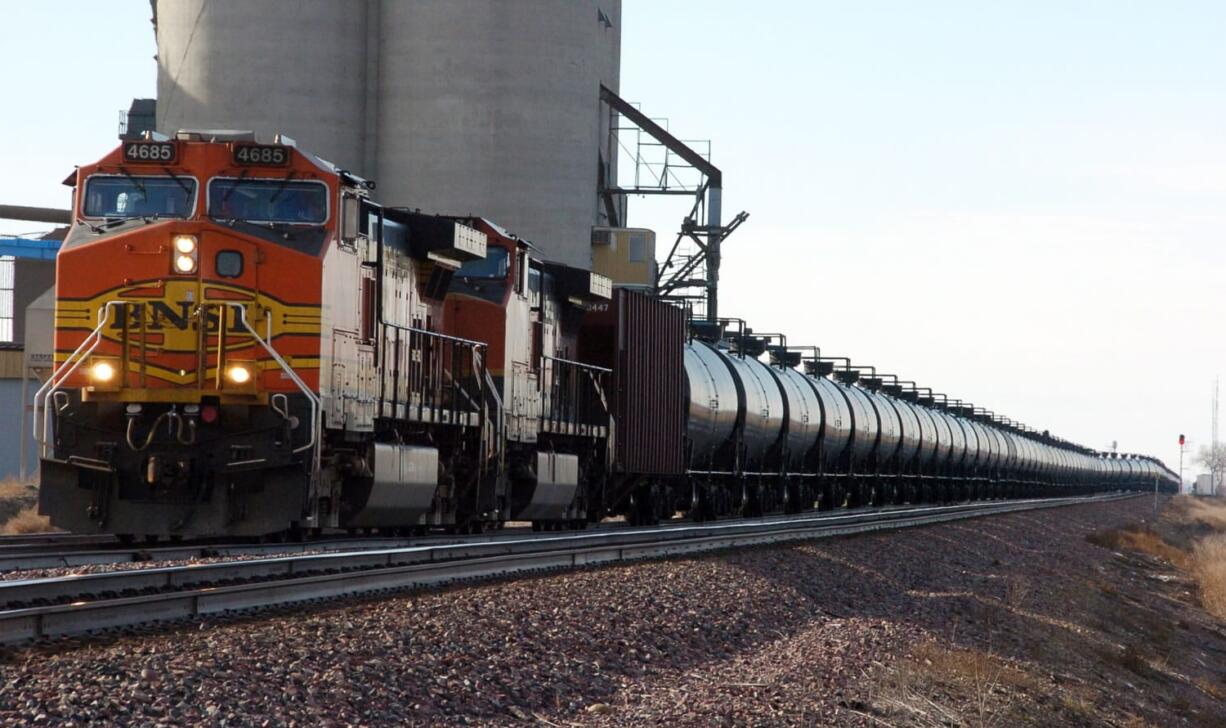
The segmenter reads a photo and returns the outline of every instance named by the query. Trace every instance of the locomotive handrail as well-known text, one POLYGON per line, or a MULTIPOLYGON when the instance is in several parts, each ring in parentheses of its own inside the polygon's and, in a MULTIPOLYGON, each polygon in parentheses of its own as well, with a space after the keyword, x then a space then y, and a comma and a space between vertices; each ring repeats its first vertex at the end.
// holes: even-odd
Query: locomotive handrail
POLYGON ((405 420, 423 419, 423 413, 429 409, 432 419, 436 413, 447 413, 447 422, 460 423, 462 413, 483 416, 485 380, 482 373, 487 373, 484 357, 485 343, 385 321, 381 323, 379 347, 380 366, 378 405, 378 416, 398 419, 400 406, 404 406, 405 420), (404 397, 402 402, 401 393, 402 379, 404 383, 404 397), (411 417, 415 408, 417 418, 411 417))
MULTIPOLYGON (((494 450, 494 458, 501 469, 503 461, 503 434, 505 430, 505 415, 501 395, 488 369, 483 366, 482 370, 486 385, 486 391, 493 400, 493 407, 490 408, 488 403, 483 403, 484 408, 493 410, 493 426, 486 429, 488 438, 487 445, 494 450)), ((484 415, 489 418, 488 414, 484 415)))
POLYGON ((321 403, 319 398, 270 344, 263 339, 247 321, 245 305, 240 302, 225 302, 224 305, 236 309, 238 319, 256 342, 268 353, 307 398, 311 406, 311 438, 308 443, 293 450, 294 454, 314 448, 312 459, 312 472, 320 470, 320 447, 322 423, 320 415, 321 403))
POLYGON ((542 355, 542 359, 553 361, 575 366, 579 368, 606 374, 611 373, 612 369, 585 363, 547 355, 542 355))
POLYGON ((608 425, 609 408, 602 379, 613 371, 603 367, 541 354, 542 371, 548 374, 538 379, 538 386, 544 395, 540 413, 541 422, 556 426, 576 427, 608 425), (581 385, 584 374, 591 384, 590 391, 581 385))
POLYGON ((40 445, 40 457, 46 454, 48 415, 49 409, 46 405, 47 400, 59 389, 61 384, 76 371, 102 340, 102 332, 109 320, 109 314, 112 307, 127 305, 127 301, 107 301, 98 312, 99 322, 97 326, 65 360, 36 392, 33 398, 32 426, 34 439, 40 445), (40 424, 39 413, 41 408, 43 417, 40 424))
POLYGON ((484 348, 488 345, 484 342, 462 338, 424 329, 384 321, 380 323, 385 327, 392 328, 415 333, 425 334, 438 339, 443 340, 484 348))

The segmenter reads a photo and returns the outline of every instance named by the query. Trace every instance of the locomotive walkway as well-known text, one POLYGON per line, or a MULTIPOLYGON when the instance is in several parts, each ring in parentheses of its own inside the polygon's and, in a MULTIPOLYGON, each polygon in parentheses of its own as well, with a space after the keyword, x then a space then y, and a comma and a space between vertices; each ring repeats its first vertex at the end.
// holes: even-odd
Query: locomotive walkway
POLYGON ((306 555, 0 582, 0 644, 12 644, 199 617, 238 613, 350 596, 437 587, 456 583, 742 547, 825 538, 928 525, 990 515, 1136 497, 1130 493, 1088 497, 986 502, 846 514, 807 515, 780 519, 693 524, 682 527, 626 529, 568 535, 306 555))

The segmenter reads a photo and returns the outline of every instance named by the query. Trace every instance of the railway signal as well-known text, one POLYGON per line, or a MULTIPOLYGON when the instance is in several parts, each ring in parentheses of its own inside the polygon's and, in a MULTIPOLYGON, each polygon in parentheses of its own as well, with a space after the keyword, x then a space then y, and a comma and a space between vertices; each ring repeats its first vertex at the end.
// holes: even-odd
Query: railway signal
POLYGON ((1183 478, 1183 460, 1185 449, 1186 440, 1185 435, 1181 433, 1178 440, 1180 448, 1179 473, 1179 486, 1181 493, 1184 487, 1183 478))

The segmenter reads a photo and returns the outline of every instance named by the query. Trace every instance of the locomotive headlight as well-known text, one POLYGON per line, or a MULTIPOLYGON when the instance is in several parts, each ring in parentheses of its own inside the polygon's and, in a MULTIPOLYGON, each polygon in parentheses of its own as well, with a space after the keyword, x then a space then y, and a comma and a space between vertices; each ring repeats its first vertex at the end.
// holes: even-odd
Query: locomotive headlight
POLYGON ((195 235, 175 235, 172 239, 172 255, 174 272, 180 274, 190 274, 196 272, 198 265, 198 241, 195 235))
POLYGON ((227 364, 224 373, 226 389, 246 393, 254 393, 256 388, 256 381, 255 376, 256 372, 255 363, 248 361, 234 361, 227 364))
POLYGON ((91 391, 118 391, 120 384, 119 378, 120 370, 119 360, 108 358, 93 358, 87 371, 91 391))
POLYGON ((193 273, 196 267, 196 261, 193 256, 189 255, 180 254, 175 257, 175 268, 178 273, 193 273))
POLYGON ((115 373, 114 367, 110 362, 104 361, 99 361, 92 366, 91 373, 91 377, 95 382, 106 383, 113 380, 115 373))
POLYGON ((176 235, 173 239, 173 244, 174 248, 178 253, 185 254, 190 254, 195 252, 197 247, 197 238, 192 235, 176 235))

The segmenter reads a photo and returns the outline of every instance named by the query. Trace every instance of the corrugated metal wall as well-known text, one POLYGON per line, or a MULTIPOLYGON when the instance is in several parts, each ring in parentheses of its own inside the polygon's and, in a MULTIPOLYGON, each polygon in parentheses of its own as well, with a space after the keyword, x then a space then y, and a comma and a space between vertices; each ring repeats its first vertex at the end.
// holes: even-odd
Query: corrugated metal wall
POLYGON ((652 297, 622 289, 617 292, 614 302, 618 318, 618 346, 615 376, 617 390, 615 400, 617 423, 616 462, 623 472, 651 474, 680 474, 683 469, 684 407, 686 392, 683 358, 685 315, 682 310, 652 297))
MULTIPOLYGON (((0 379, 0 478, 15 477, 19 474, 22 418, 22 404, 21 399, 22 383, 20 379, 0 379)), ((37 456, 33 445, 29 444, 27 454, 30 470, 37 471, 37 456)), ((31 382, 31 394, 38 386, 31 382)))

